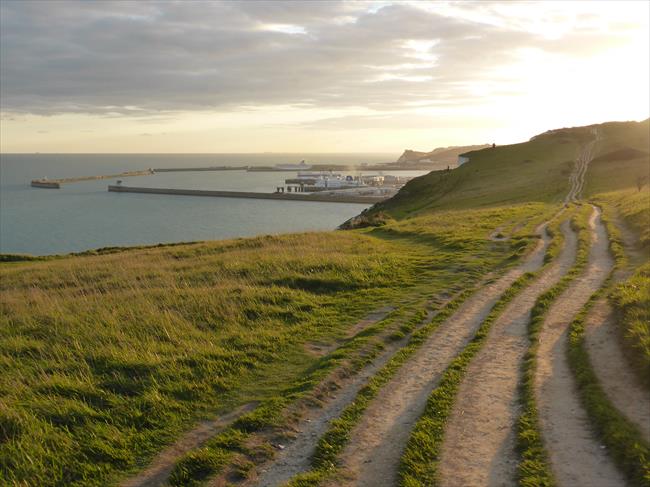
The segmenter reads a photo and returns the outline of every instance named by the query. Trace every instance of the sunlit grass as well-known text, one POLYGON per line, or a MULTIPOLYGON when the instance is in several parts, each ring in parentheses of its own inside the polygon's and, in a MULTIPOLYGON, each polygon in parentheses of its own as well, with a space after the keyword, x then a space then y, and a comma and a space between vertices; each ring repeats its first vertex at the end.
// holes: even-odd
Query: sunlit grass
POLYGON ((400 223, 382 235, 373 231, 313 233, 120 251, 103 255, 67 257, 44 261, 5 263, 0 269, 0 396, 0 472, 5 482, 31 481, 40 485, 101 484, 144 465, 149 457, 199 418, 228 410, 242 402, 272 398, 310 369, 318 360, 304 350, 305 341, 332 341, 344 335, 347 329, 373 308, 398 301, 410 293, 438 293, 458 289, 522 251, 529 241, 523 237, 496 244, 487 238, 495 227, 521 217, 533 218, 546 208, 533 206, 444 213, 421 220, 422 233, 400 223), (453 233, 449 227, 454 221, 465 223, 453 233))

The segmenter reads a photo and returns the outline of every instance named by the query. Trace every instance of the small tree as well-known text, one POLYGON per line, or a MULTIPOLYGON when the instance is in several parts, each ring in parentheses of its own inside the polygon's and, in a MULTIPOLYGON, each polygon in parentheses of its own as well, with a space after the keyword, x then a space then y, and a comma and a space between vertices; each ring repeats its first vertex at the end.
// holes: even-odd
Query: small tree
POLYGON ((647 184, 648 180, 649 179, 647 175, 639 175, 637 178, 636 182, 639 193, 640 192, 645 184, 647 184))

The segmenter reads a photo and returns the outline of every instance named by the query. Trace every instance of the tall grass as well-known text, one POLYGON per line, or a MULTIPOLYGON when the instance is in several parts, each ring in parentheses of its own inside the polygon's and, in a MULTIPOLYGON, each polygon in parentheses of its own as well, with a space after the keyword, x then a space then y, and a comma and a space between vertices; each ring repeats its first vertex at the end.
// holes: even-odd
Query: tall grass
POLYGON ((252 400, 270 400, 283 394, 287 385, 307 375, 318 359, 303 349, 306 341, 332 342, 345 335, 347 328, 372 309, 400 299, 412 292, 437 294, 479 276, 521 252, 529 243, 526 238, 495 244, 486 239, 493 229, 517 216, 532 218, 546 207, 536 205, 445 213, 422 222, 427 228, 423 235, 399 225, 384 235, 370 231, 303 234, 137 249, 29 262, 13 262, 0 265, 0 483, 30 483, 40 485, 105 485, 143 466, 158 451, 196 421, 252 400), (454 236, 448 226, 463 221, 454 236))
POLYGON ((647 256, 650 251, 650 187, 647 185, 639 191, 635 188, 624 190, 597 194, 592 198, 596 203, 605 205, 611 208, 627 225, 638 239, 639 245, 644 251, 647 256))
POLYGON ((616 267, 620 270, 627 268, 627 274, 635 272, 625 281, 615 286, 608 297, 615 309, 622 343, 627 351, 631 366, 644 385, 650 389, 650 262, 650 193, 646 191, 627 190, 595 195, 594 200, 603 207, 607 227, 611 242, 610 247, 616 261, 616 267), (619 226, 621 220, 632 234, 628 238, 628 244, 637 244, 637 249, 627 249, 619 226))
POLYGON ((619 313, 620 323, 623 333, 623 341, 629 353, 629 357, 634 364, 637 374, 646 388, 650 389, 650 263, 646 263, 628 280, 616 286, 610 296, 612 301, 619 313))
POLYGON ((589 354, 585 345, 585 322, 590 309, 599 297, 606 291, 608 282, 603 287, 592 295, 590 299, 570 324, 567 351, 569 363, 575 378, 581 401, 600 440, 607 449, 608 453, 627 478, 631 485, 642 487, 650 487, 650 445, 644 439, 636 426, 631 422, 614 406, 601 386, 589 358, 589 354))

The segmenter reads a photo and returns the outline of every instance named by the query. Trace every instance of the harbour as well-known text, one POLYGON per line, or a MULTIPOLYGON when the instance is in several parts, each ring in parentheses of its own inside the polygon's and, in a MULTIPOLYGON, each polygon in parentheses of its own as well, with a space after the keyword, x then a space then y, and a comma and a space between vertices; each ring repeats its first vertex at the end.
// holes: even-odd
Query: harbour
MULTIPOLYGON (((294 194, 267 197, 283 185, 287 193, 288 179, 298 178, 298 172, 229 170, 217 171, 196 171, 197 168, 220 167, 245 167, 251 164, 273 167, 296 159, 290 154, 206 154, 150 155, 118 154, 104 155, 70 154, 34 155, 3 155, 0 166, 0 252, 40 255, 82 251, 101 247, 234 238, 276 233, 313 231, 333 229, 373 204, 390 196, 388 185, 373 187, 370 183, 358 189, 333 188, 335 184, 327 171, 328 187, 298 196, 320 195, 303 200, 294 194), (201 197, 108 192, 107 186, 116 184, 119 179, 126 186, 254 193, 264 193, 263 197, 201 197), (49 175, 44 181, 53 185, 60 179, 60 189, 30 186, 30 182, 41 180, 49 175), (128 178, 122 175, 137 172, 143 174, 139 179, 128 178), (181 168, 189 171, 159 171, 155 168, 181 168), (114 179, 98 178, 94 175, 115 175, 114 179), (351 197, 350 192, 363 192, 362 197, 351 197), (153 175, 147 171, 154 167, 153 175)), ((328 154, 310 154, 307 160, 313 162, 310 172, 321 172, 320 166, 339 166, 341 177, 376 174, 366 168, 390 159, 390 155, 328 154)), ((421 176, 425 171, 382 171, 388 182, 391 175, 407 178, 421 176)))

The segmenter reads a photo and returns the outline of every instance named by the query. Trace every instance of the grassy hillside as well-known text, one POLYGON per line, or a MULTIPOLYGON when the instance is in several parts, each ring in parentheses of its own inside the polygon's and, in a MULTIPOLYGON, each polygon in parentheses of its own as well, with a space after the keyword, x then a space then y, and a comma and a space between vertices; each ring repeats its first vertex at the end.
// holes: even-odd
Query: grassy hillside
POLYGON ((568 190, 573 162, 582 144, 591 139, 594 128, 598 130, 600 139, 596 147, 596 156, 589 170, 585 194, 592 195, 602 192, 636 187, 638 179, 649 173, 650 125, 647 119, 643 122, 624 122, 555 130, 541 134, 524 143, 489 148, 468 153, 470 161, 458 168, 450 171, 436 171, 411 181, 391 200, 375 205, 366 215, 370 217, 379 214, 386 214, 396 219, 434 210, 447 209, 470 208, 527 202, 561 203, 568 190))
POLYGON ((331 343, 345 336, 350 327, 373 308, 460 290, 521 251, 531 241, 525 237, 497 244, 489 240, 490 233, 498 226, 520 218, 536 219, 549 210, 543 204, 518 207, 442 213, 428 216, 418 225, 398 224, 390 231, 314 233, 130 250, 103 255, 75 256, 43 261, 6 263, 0 267, 0 483, 25 482, 41 485, 102 485, 144 464, 149 457, 196 420, 250 401, 287 397, 286 390, 305 380, 322 361, 305 347, 308 342, 331 343), (466 223, 452 231, 452 223, 460 220, 466 223))
MULTIPOLYGON (((347 348, 324 356, 313 353, 311 343, 338 346, 349 343, 354 323, 373 310, 390 304, 399 316, 420 313, 433 296, 440 300, 475 284, 480 277, 512 263, 533 243, 532 229, 560 207, 577 150, 593 135, 590 127, 551 131, 524 143, 472 152, 470 162, 450 172, 434 172, 410 182, 397 196, 366 213, 383 224, 346 232, 324 232, 130 249, 110 249, 100 253, 0 263, 0 485, 107 485, 143 467, 161 448, 203 418, 209 418, 255 400, 283 408, 315 385, 314 378, 347 358, 347 348)), ((647 169, 648 122, 599 125, 601 138, 585 192, 610 203, 638 232, 647 235, 647 186, 639 193, 639 173, 647 169)), ((260 415, 240 424, 239 436, 276 421, 272 415, 260 415)), ((195 469, 217 468, 208 455, 195 469)))
POLYGON ((647 191, 649 186, 650 168, 650 119, 639 123, 631 122, 605 123, 599 126, 600 134, 600 139, 597 145, 594 159, 590 165, 585 190, 585 195, 594 195, 599 193, 625 189, 639 190, 638 185, 642 185, 647 191))
POLYGON ((627 281, 618 285, 611 296, 612 302, 619 311, 620 322, 623 342, 629 350, 629 357, 638 371, 638 375, 650 391, 650 263, 646 263, 627 281))

